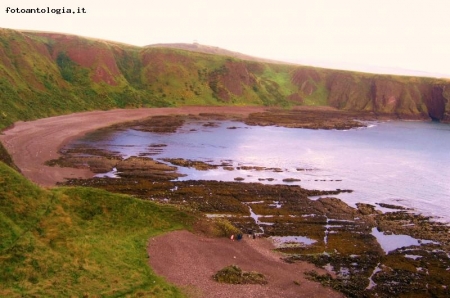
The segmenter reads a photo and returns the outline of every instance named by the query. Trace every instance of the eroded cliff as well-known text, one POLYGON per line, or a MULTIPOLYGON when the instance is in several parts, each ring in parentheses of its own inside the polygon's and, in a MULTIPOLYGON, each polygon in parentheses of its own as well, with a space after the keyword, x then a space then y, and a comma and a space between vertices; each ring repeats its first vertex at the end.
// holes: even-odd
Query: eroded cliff
POLYGON ((206 105, 263 105, 267 106, 326 105, 345 110, 369 112, 403 118, 428 119, 450 122, 450 81, 439 79, 369 74, 275 63, 265 60, 244 60, 239 58, 189 50, 163 46, 141 47, 56 33, 30 32, 0 29, 0 128, 19 120, 26 120, 84 110, 149 106, 206 105))

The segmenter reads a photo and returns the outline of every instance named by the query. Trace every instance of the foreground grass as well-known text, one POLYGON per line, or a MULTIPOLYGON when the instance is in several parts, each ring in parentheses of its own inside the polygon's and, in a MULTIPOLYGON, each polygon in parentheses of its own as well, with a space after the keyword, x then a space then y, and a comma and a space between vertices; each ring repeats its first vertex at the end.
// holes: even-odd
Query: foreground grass
POLYGON ((53 190, 40 189, 0 161, 0 297, 37 296, 74 296, 95 297, 136 296, 183 297, 183 293, 154 274, 147 262, 146 246, 149 237, 168 231, 190 227, 194 217, 169 206, 163 206, 135 199, 129 196, 113 194, 100 190, 84 188, 57 188, 53 190))

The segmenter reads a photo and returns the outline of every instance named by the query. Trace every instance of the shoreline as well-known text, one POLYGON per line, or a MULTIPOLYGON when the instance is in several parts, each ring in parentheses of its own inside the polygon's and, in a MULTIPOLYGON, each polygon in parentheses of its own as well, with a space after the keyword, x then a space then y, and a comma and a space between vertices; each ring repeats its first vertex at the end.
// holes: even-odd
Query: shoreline
POLYGON ((87 169, 81 169, 58 167, 52 167, 45 165, 46 161, 57 159, 61 156, 58 151, 71 141, 92 131, 114 125, 143 119, 156 116, 180 115, 219 114, 229 116, 247 117, 243 121, 248 124, 261 126, 274 125, 297 128, 322 129, 348 129, 363 125, 354 119, 363 120, 380 120, 395 119, 395 115, 388 117, 384 115, 375 115, 371 113, 358 113, 338 110, 330 107, 316 107, 306 106, 296 107, 290 110, 284 110, 275 108, 256 106, 185 106, 183 107, 122 109, 116 109, 104 111, 94 111, 74 113, 24 122, 20 121, 15 123, 10 127, 0 132, 0 140, 11 156, 14 162, 26 178, 43 187, 52 187, 68 179, 81 178, 90 178, 94 176, 93 172, 87 169))
POLYGON ((89 178, 95 175, 87 169, 82 169, 55 167, 46 166, 45 162, 60 157, 59 151, 65 144, 89 132, 115 124, 137 120, 153 116, 168 115, 172 114, 181 115, 205 113, 214 113, 247 115, 251 113, 262 112, 267 109, 263 107, 220 107, 186 106, 188 107, 170 108, 117 109, 105 111, 95 111, 69 114, 25 122, 17 122, 11 127, 1 132, 0 140, 11 156, 14 162, 26 178, 43 187, 53 187, 58 183, 73 178, 89 178))

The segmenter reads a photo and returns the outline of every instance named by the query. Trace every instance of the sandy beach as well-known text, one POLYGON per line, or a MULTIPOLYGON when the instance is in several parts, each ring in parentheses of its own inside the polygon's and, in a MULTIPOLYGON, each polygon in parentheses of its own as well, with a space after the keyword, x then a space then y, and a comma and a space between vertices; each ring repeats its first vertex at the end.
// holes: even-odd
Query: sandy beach
POLYGON ((251 113, 265 111, 263 107, 207 107, 187 106, 189 107, 170 108, 115 109, 115 110, 78 113, 41 119, 27 122, 18 122, 12 127, 0 133, 0 140, 11 155, 15 163, 20 169, 25 177, 38 184, 45 187, 55 186, 57 182, 62 182, 67 178, 91 178, 94 174, 87 169, 78 169, 46 166, 45 162, 59 157, 59 149, 70 141, 91 131, 118 123, 130 121, 158 115, 183 114, 215 113, 247 115, 251 113))

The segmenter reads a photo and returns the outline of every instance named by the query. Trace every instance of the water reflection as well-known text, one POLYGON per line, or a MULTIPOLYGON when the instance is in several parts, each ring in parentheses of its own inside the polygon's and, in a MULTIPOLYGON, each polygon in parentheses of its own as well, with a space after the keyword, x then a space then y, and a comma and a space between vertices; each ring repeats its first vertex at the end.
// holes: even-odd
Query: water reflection
POLYGON ((423 244, 439 244, 429 240, 424 240, 416 239, 410 236, 406 235, 397 235, 393 234, 391 235, 387 235, 382 232, 378 231, 377 227, 372 229, 372 234, 377 240, 380 245, 386 254, 390 252, 403 247, 414 246, 419 246, 423 244))
POLYGON ((125 158, 131 156, 149 156, 159 160, 163 158, 181 158, 207 162, 220 165, 225 159, 229 163, 232 170, 219 167, 215 170, 200 171, 190 168, 180 168, 180 173, 188 175, 182 179, 233 181, 237 177, 245 178, 244 182, 257 182, 271 184, 296 184, 306 188, 323 190, 348 189, 355 190, 350 194, 346 193, 337 196, 354 207, 358 202, 374 204, 379 203, 395 204, 421 211, 427 215, 442 217, 446 221, 450 221, 450 217, 447 213, 450 208, 450 167, 442 166, 450 163, 450 125, 435 123, 413 122, 399 122, 377 123, 368 128, 345 131, 294 129, 279 127, 250 127, 238 122, 228 121, 217 122, 217 126, 205 127, 203 121, 192 121, 187 123, 175 133, 159 133, 145 132, 129 129, 105 134, 97 133, 77 141, 78 144, 87 143, 96 147, 119 152, 125 158), (242 166, 252 166, 265 167, 263 171, 237 169, 242 166), (158 150, 150 151, 155 144, 161 145, 158 150), (266 170, 277 168, 281 171, 266 170), (234 126, 238 129, 227 129, 234 126))
POLYGON ((296 247, 300 247, 313 244, 318 241, 304 236, 272 236, 270 237, 269 237, 273 242, 276 248, 296 247))

